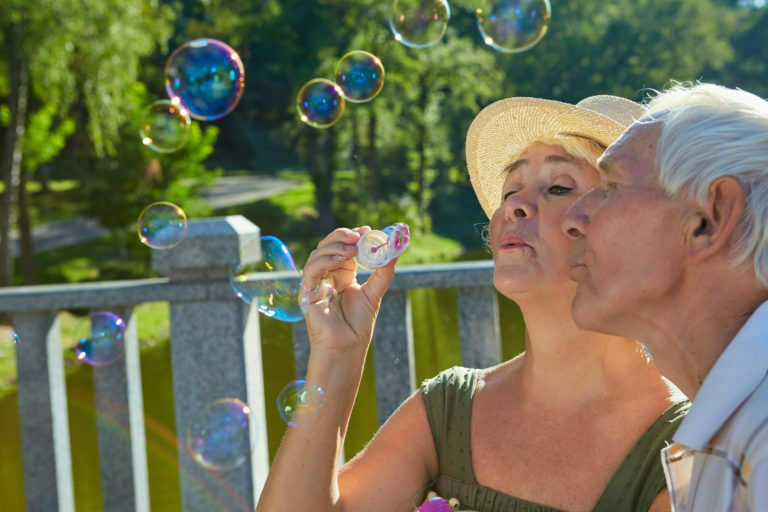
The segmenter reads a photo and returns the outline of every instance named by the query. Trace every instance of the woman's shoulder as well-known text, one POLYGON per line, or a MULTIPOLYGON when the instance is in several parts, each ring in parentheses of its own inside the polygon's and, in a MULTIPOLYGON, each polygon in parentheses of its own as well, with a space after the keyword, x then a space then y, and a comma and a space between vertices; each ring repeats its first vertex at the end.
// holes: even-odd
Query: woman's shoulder
POLYGON ((442 371, 434 377, 424 380, 421 385, 421 390, 423 394, 428 394, 438 392, 444 392, 449 389, 458 391, 465 390, 476 380, 478 375, 481 370, 459 366, 455 366, 442 371))

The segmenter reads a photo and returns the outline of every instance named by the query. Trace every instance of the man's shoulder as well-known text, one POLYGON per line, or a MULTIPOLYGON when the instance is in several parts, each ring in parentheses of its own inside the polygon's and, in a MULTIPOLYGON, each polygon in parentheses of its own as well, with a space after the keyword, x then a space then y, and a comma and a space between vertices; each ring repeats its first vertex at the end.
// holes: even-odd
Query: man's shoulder
POLYGON ((768 374, 746 401, 736 410, 722 433, 727 437, 731 453, 744 458, 754 464, 764 460, 768 460, 768 374))

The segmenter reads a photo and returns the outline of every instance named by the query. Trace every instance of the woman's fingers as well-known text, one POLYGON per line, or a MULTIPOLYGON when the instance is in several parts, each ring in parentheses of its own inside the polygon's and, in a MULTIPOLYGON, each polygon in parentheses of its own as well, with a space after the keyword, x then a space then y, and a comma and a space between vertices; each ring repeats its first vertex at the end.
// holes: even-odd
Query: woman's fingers
POLYGON ((353 272, 357 269, 352 259, 357 253, 356 243, 363 234, 371 230, 367 225, 353 229, 338 228, 325 237, 311 253, 302 273, 302 287, 310 290, 314 289, 327 274, 336 270, 343 269, 353 272))

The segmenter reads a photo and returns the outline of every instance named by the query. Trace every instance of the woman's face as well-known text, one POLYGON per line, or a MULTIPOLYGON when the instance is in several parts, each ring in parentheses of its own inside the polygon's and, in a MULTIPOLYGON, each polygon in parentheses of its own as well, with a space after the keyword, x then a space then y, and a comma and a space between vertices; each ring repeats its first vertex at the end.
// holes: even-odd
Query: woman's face
POLYGON ((490 243, 495 262, 494 281, 496 288, 507 297, 514 298, 522 294, 551 293, 575 293, 575 284, 569 278, 567 262, 573 243, 561 230, 562 217, 572 202, 601 182, 598 171, 588 163, 570 155, 558 145, 535 143, 525 151, 519 159, 506 168, 508 173, 501 192, 500 205, 490 219, 490 243))

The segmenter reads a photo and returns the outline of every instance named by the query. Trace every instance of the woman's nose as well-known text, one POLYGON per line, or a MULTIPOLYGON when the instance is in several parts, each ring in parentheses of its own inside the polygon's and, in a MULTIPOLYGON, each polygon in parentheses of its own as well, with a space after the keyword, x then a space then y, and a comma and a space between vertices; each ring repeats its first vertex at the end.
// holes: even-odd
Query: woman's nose
POLYGON ((507 198, 504 205, 506 220, 519 219, 530 219, 536 214, 536 205, 522 193, 517 193, 507 198))

